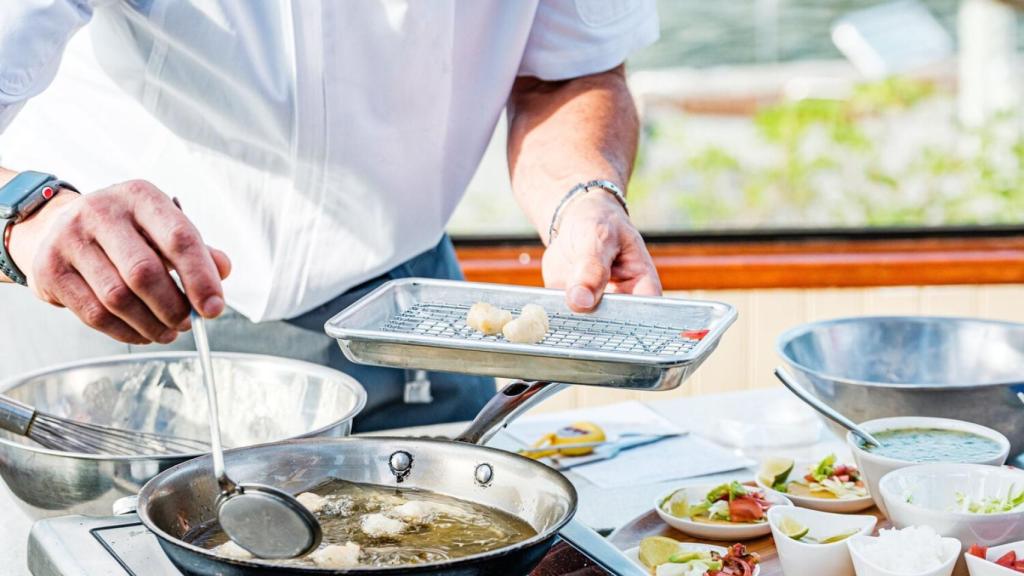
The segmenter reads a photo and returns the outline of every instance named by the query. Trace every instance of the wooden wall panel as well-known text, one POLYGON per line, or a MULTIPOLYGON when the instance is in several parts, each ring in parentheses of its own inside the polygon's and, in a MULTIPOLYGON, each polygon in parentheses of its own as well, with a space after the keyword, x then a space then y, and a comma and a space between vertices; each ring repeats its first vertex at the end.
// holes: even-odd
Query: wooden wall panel
POLYGON ((994 285, 979 287, 979 316, 1006 321, 1024 322, 1024 290, 1019 286, 1009 286, 994 285))
MULTIPOLYGON (((650 241, 648 245, 666 289, 747 289, 989 284, 1015 284, 1024 282, 1024 235, 989 236, 965 233, 958 237, 830 239, 788 239, 752 241, 650 241)), ((488 282, 534 285, 541 284, 540 266, 543 249, 539 244, 526 242, 495 246, 464 241, 455 243, 467 279, 488 282)))

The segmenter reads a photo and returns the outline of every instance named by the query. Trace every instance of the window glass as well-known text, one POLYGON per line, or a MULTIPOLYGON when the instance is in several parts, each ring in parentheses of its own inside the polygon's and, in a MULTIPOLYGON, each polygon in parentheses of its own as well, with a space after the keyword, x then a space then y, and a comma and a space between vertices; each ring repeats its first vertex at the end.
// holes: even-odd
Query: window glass
MULTIPOLYGON (((661 0, 661 40, 630 59, 630 82, 642 114, 641 148, 629 193, 633 218, 644 231, 667 232, 772 228, 844 228, 1024 224, 1024 143, 1021 107, 1024 79, 1019 52, 1024 43, 1021 13, 1024 3, 1006 0, 933 0, 886 2, 863 0, 738 0, 731 2, 661 0)), ((509 194, 502 125, 451 227, 458 234, 515 234, 532 232, 509 194)))

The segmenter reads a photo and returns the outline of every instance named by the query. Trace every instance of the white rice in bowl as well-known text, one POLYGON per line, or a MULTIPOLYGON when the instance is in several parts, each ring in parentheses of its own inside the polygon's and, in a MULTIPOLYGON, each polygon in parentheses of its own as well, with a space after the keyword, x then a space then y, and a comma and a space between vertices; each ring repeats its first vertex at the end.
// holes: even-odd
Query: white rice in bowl
POLYGON ((860 539, 856 543, 857 551, 862 558, 876 567, 899 574, 911 575, 924 573, 941 567, 948 559, 948 552, 941 536, 931 526, 911 526, 901 529, 884 529, 879 531, 879 536, 860 539))

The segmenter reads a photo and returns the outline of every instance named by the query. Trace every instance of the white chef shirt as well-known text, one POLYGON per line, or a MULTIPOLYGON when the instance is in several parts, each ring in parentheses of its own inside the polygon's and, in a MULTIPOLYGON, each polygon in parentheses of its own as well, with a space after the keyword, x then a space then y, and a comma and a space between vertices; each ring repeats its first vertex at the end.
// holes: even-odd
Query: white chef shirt
POLYGON ((435 245, 478 164, 517 74, 557 80, 608 70, 658 37, 654 0, 3 0, 0 23, 0 161, 6 168, 51 171, 86 191, 141 177, 178 198, 209 244, 227 251, 235 266, 225 286, 228 303, 254 321, 297 316, 435 245), (73 34, 88 22, 87 33, 73 34))

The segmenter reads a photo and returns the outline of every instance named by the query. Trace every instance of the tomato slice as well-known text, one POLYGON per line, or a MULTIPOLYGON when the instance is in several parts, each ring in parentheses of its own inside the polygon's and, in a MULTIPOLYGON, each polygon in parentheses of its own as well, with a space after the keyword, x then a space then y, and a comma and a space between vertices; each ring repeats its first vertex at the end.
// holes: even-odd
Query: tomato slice
POLYGON ((997 560, 996 559, 996 564, 1006 567, 1013 568, 1013 567, 1017 560, 1016 553, 1011 550, 1005 554, 997 560))
POLYGON ((987 555, 987 547, 981 546, 977 544, 973 544, 968 550, 968 554, 973 555, 980 558, 985 559, 987 555))
POLYGON ((760 504, 754 499, 744 497, 732 500, 729 504, 730 517, 733 522, 750 522, 762 519, 764 515, 764 510, 760 504))

